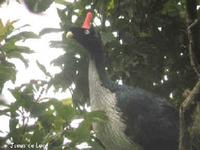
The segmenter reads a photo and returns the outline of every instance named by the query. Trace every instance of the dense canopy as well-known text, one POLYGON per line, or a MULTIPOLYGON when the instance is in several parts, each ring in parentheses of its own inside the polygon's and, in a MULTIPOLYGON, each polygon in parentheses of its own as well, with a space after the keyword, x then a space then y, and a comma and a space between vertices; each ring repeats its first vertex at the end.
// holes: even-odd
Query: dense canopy
MULTIPOLYGON (((93 25, 101 34, 106 54, 106 69, 110 78, 114 81, 132 86, 139 87, 157 94, 169 100, 178 109, 181 104, 195 84, 198 80, 198 77, 190 63, 189 45, 187 29, 189 20, 187 18, 187 5, 186 0, 75 0, 73 3, 66 0, 24 0, 25 4, 30 11, 39 14, 53 5, 58 4, 64 6, 62 9, 58 7, 57 12, 61 21, 59 29, 48 28, 41 31, 39 36, 53 32, 63 32, 62 41, 51 41, 50 46, 63 49, 66 53, 51 63, 62 68, 62 72, 53 76, 50 75, 47 68, 41 64, 37 64, 51 80, 49 81, 31 81, 11 91, 17 101, 9 105, 0 101, 3 108, 0 112, 0 115, 6 115, 10 117, 10 131, 6 137, 0 137, 0 146, 2 148, 11 143, 17 143, 21 144, 34 143, 48 144, 48 149, 61 149, 61 145, 70 149, 74 149, 79 144, 85 141, 94 147, 101 149, 101 145, 91 132, 91 126, 92 122, 102 122, 106 121, 105 115, 101 112, 88 112, 82 108, 89 103, 88 74, 87 70, 88 64, 88 59, 87 54, 83 49, 72 40, 66 38, 65 36, 71 26, 81 26, 87 11, 91 9, 94 11, 94 20, 93 25), (70 99, 59 101, 52 99, 45 101, 41 100, 40 97, 35 98, 34 93, 42 93, 53 85, 59 91, 61 87, 63 91, 68 88, 72 90, 73 105, 70 99), (18 116, 23 116, 25 112, 29 112, 31 118, 36 118, 36 122, 33 126, 29 126, 25 119, 21 123, 18 116), (70 126, 71 121, 76 118, 84 118, 84 121, 80 124, 79 128, 75 129, 70 126), (65 138, 71 139, 72 143, 62 144, 65 138), (72 88, 73 83, 77 88, 72 88), (52 105, 55 109, 49 109, 52 105)), ((15 82, 16 69, 14 64, 10 63, 8 59, 13 57, 22 60, 28 67, 28 63, 21 53, 31 53, 32 51, 28 48, 15 45, 16 41, 32 38, 38 38, 38 36, 30 32, 23 32, 13 36, 12 34, 15 30, 13 26, 13 22, 9 22, 4 26, 0 19, 0 90, 2 90, 6 81, 11 80, 15 82)), ((190 131, 193 138, 193 149, 198 150, 200 143, 200 112, 198 107, 193 116, 194 123, 190 131)), ((199 18, 199 0, 194 0, 191 7, 194 7, 197 12, 197 18, 199 18)), ((200 62, 199 52, 194 52, 198 62, 200 62)), ((197 28, 195 40, 199 41, 198 37, 199 33, 197 28)), ((5 0, 0 0, 1 5, 5 0)))

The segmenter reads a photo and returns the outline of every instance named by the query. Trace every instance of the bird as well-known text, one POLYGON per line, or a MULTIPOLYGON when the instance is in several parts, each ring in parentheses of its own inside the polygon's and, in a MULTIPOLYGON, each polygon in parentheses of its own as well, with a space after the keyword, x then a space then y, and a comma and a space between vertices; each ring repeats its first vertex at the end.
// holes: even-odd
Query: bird
POLYGON ((103 45, 100 33, 91 25, 93 15, 91 11, 88 11, 84 22, 81 27, 71 27, 65 37, 73 39, 85 49, 88 53, 89 58, 88 71, 89 93, 91 109, 93 111, 104 111, 108 117, 108 121, 105 123, 94 123, 93 128, 96 133, 96 135, 106 150, 178 150, 179 122, 178 110, 164 98, 160 97, 155 94, 138 87, 129 86, 124 84, 120 85, 115 82, 110 80, 105 69, 105 49, 103 45))

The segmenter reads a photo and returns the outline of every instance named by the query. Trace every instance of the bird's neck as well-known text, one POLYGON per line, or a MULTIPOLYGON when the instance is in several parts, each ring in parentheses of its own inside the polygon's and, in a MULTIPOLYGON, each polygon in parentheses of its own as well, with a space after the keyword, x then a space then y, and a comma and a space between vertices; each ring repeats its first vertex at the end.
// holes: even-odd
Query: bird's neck
POLYGON ((116 94, 111 91, 111 86, 110 82, 107 77, 104 67, 104 65, 102 61, 98 61, 99 58, 93 58, 91 57, 89 61, 89 70, 88 74, 89 78, 89 88, 90 98, 91 110, 94 111, 101 111, 105 112, 107 116, 109 121, 104 124, 99 124, 93 123, 93 127, 97 134, 97 136, 101 141, 106 148, 114 150, 115 149, 133 149, 133 145, 132 144, 129 140, 125 133, 126 126, 123 121, 121 112, 118 111, 117 104, 117 99, 116 94))
POLYGON ((104 55, 102 51, 103 50, 99 50, 95 55, 90 55, 89 61, 90 65, 89 67, 91 67, 91 64, 95 65, 93 66, 97 72, 98 76, 99 76, 99 80, 101 81, 103 85, 107 87, 110 81, 109 80, 107 74, 105 70, 105 60, 104 55))
POLYGON ((101 71, 104 70, 101 68, 100 70, 100 64, 96 63, 96 59, 90 57, 89 62, 89 68, 88 73, 89 81, 89 85, 90 101, 92 110, 104 110, 104 105, 105 105, 107 101, 104 97, 104 95, 109 94, 104 92, 110 90, 104 90, 107 89, 104 82, 106 82, 104 78, 105 78, 105 71, 101 71), (102 94, 99 94, 100 93, 102 94))

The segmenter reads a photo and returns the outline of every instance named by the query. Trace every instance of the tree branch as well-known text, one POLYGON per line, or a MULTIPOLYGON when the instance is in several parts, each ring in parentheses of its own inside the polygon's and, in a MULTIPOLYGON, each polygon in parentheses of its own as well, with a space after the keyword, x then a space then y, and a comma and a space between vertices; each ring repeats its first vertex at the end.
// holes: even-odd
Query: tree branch
MULTIPOLYGON (((180 127, 179 146, 179 150, 191 150, 192 148, 192 142, 191 138, 190 133, 189 131, 193 124, 192 116, 197 106, 197 102, 199 101, 200 93, 200 79, 187 97, 183 102, 180 107, 179 115, 180 119, 180 127)), ((187 22, 188 26, 187 30, 188 34, 189 53, 190 61, 191 65, 198 77, 199 80, 200 78, 200 65, 199 67, 200 61, 200 48, 198 43, 199 39, 199 27, 198 29, 199 22, 197 18, 197 0, 186 0, 187 18, 187 22)))
POLYGON ((197 18, 197 1, 195 0, 188 0, 186 1, 187 15, 187 22, 188 26, 187 30, 188 34, 189 48, 189 53, 190 61, 191 65, 198 77, 199 79, 200 77, 200 68, 199 63, 200 65, 200 53, 199 49, 200 49, 198 42, 199 42, 199 22, 197 18))
POLYGON ((191 141, 189 130, 191 128, 192 124, 192 115, 195 110, 196 107, 198 102, 200 101, 199 96, 200 98, 200 82, 199 80, 193 89, 190 93, 189 95, 184 101, 181 105, 180 110, 180 114, 179 112, 180 118, 180 131, 179 146, 179 150, 191 150, 192 146, 191 141))

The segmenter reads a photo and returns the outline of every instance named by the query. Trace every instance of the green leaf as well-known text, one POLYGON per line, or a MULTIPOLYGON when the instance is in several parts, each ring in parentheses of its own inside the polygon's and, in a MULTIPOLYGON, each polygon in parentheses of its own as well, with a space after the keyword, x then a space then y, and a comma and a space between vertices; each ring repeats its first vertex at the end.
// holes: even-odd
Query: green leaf
POLYGON ((14 29, 13 24, 18 20, 12 21, 8 21, 5 26, 3 24, 1 20, 0 21, 0 40, 1 42, 4 38, 5 40, 7 36, 12 32, 13 32, 14 29))
POLYGON ((20 90, 22 89, 16 89, 11 91, 13 96, 14 96, 16 100, 15 104, 19 107, 19 106, 23 107, 26 111, 30 111, 30 110, 34 104, 34 94, 33 92, 34 90, 32 85, 29 85, 25 87, 24 86, 25 90, 24 88, 22 93, 20 90))
POLYGON ((39 129, 39 125, 38 127, 37 125, 32 136, 31 137, 30 143, 38 143, 38 144, 42 142, 44 137, 46 134, 43 129, 39 129))
POLYGON ((8 114, 10 111, 10 109, 3 109, 5 110, 0 110, 0 117, 2 115, 9 116, 9 114, 8 114))
POLYGON ((96 141, 87 141, 90 146, 92 146, 93 149, 98 150, 105 150, 105 149, 102 144, 101 142, 100 144, 98 140, 100 139, 96 139, 96 141))
POLYGON ((57 48, 66 48, 67 46, 67 44, 62 41, 50 41, 50 47, 57 48))
POLYGON ((79 144, 86 141, 90 139, 91 136, 90 133, 92 125, 90 122, 84 121, 79 125, 79 127, 70 132, 69 132, 65 135, 70 139, 71 139, 74 144, 74 145, 79 144))
POLYGON ((23 25, 17 28, 15 28, 15 30, 19 30, 25 27, 29 27, 31 25, 28 24, 24 24, 26 25, 23 25))
POLYGON ((53 105, 55 108, 55 112, 56 110, 57 116, 58 116, 62 118, 67 122, 70 122, 77 114, 75 108, 72 107, 74 106, 68 105, 63 105, 63 102, 62 101, 52 100, 48 102, 53 105))
POLYGON ((5 37, 6 31, 6 29, 5 29, 3 24, 1 20, 0 21, 0 41, 2 41, 6 36, 5 37))
POLYGON ((63 30, 56 28, 46 28, 42 30, 41 30, 39 34, 39 36, 41 36, 45 34, 52 33, 53 31, 53 33, 57 32, 61 32, 63 30))
POLYGON ((28 54, 33 53, 32 49, 31 51, 29 47, 23 46, 19 46, 15 45, 15 41, 10 41, 8 42, 1 47, 2 51, 6 52, 6 54, 9 58, 10 57, 14 56, 14 54, 18 53, 22 54, 20 53, 30 53, 28 54))
POLYGON ((0 64, 0 83, 3 84, 4 84, 5 81, 10 80, 15 81, 16 77, 16 72, 15 67, 10 63, 6 63, 8 64, 0 64))
POLYGON ((28 66, 28 61, 29 63, 28 59, 25 59, 20 52, 21 51, 17 52, 19 51, 15 51, 6 55, 8 56, 6 57, 11 58, 17 58, 21 60, 24 64, 27 68, 28 66))
POLYGON ((11 132, 16 129, 17 123, 18 125, 18 120, 15 118, 11 118, 9 122, 9 127, 11 132))
POLYGON ((31 112, 31 116, 34 117, 39 117, 43 115, 44 112, 45 114, 45 111, 49 106, 47 102, 37 103, 39 102, 34 102, 32 105, 30 112, 31 112))
POLYGON ((61 118, 58 116, 57 116, 54 121, 53 123, 53 127, 55 131, 62 131, 63 128, 65 124, 65 120, 61 118))
POLYGON ((72 4, 71 3, 66 1, 67 0, 54 0, 55 3, 67 6, 68 5, 72 4))
POLYGON ((65 99, 61 101, 64 106, 72 106, 73 105, 73 101, 72 98, 69 98, 65 99))
POLYGON ((116 39, 114 37, 112 33, 113 32, 103 32, 101 33, 103 44, 105 45, 110 42, 116 39))
POLYGON ((30 54, 35 52, 28 47, 24 46, 16 46, 17 51, 21 53, 23 53, 30 54))
POLYGON ((8 40, 16 41, 23 40, 32 39, 36 39, 40 38, 38 35, 32 32, 26 31, 22 31, 24 32, 21 32, 17 34, 12 36, 8 39, 6 40, 10 41, 8 40))
POLYGON ((91 111, 93 112, 89 112, 85 114, 84 113, 84 118, 86 121, 97 122, 105 122, 109 119, 108 118, 105 113, 106 112, 100 111, 91 111))
POLYGON ((54 0, 41 0, 43 1, 39 0, 24 0, 25 4, 31 12, 36 13, 40 13, 44 11, 48 8, 49 8, 51 4, 52 4, 54 0))
POLYGON ((176 16, 179 12, 178 13, 178 8, 177 1, 172 0, 168 0, 170 1, 167 1, 167 4, 166 2, 162 11, 163 14, 169 14, 171 16, 176 16))
POLYGON ((9 41, 11 42, 6 42, 0 49, 3 51, 7 53, 8 52, 12 51, 16 49, 15 41, 9 41))
POLYGON ((107 9, 110 10, 114 9, 115 5, 115 1, 114 0, 110 0, 109 4, 108 5, 107 9))
POLYGON ((55 115, 54 117, 51 111, 45 111, 38 119, 38 120, 41 124, 45 131, 48 132, 51 130, 52 130, 52 125, 55 120, 55 115))
POLYGON ((38 66, 45 74, 46 75, 50 77, 51 77, 51 74, 46 70, 45 66, 40 63, 37 61, 36 62, 38 66))

